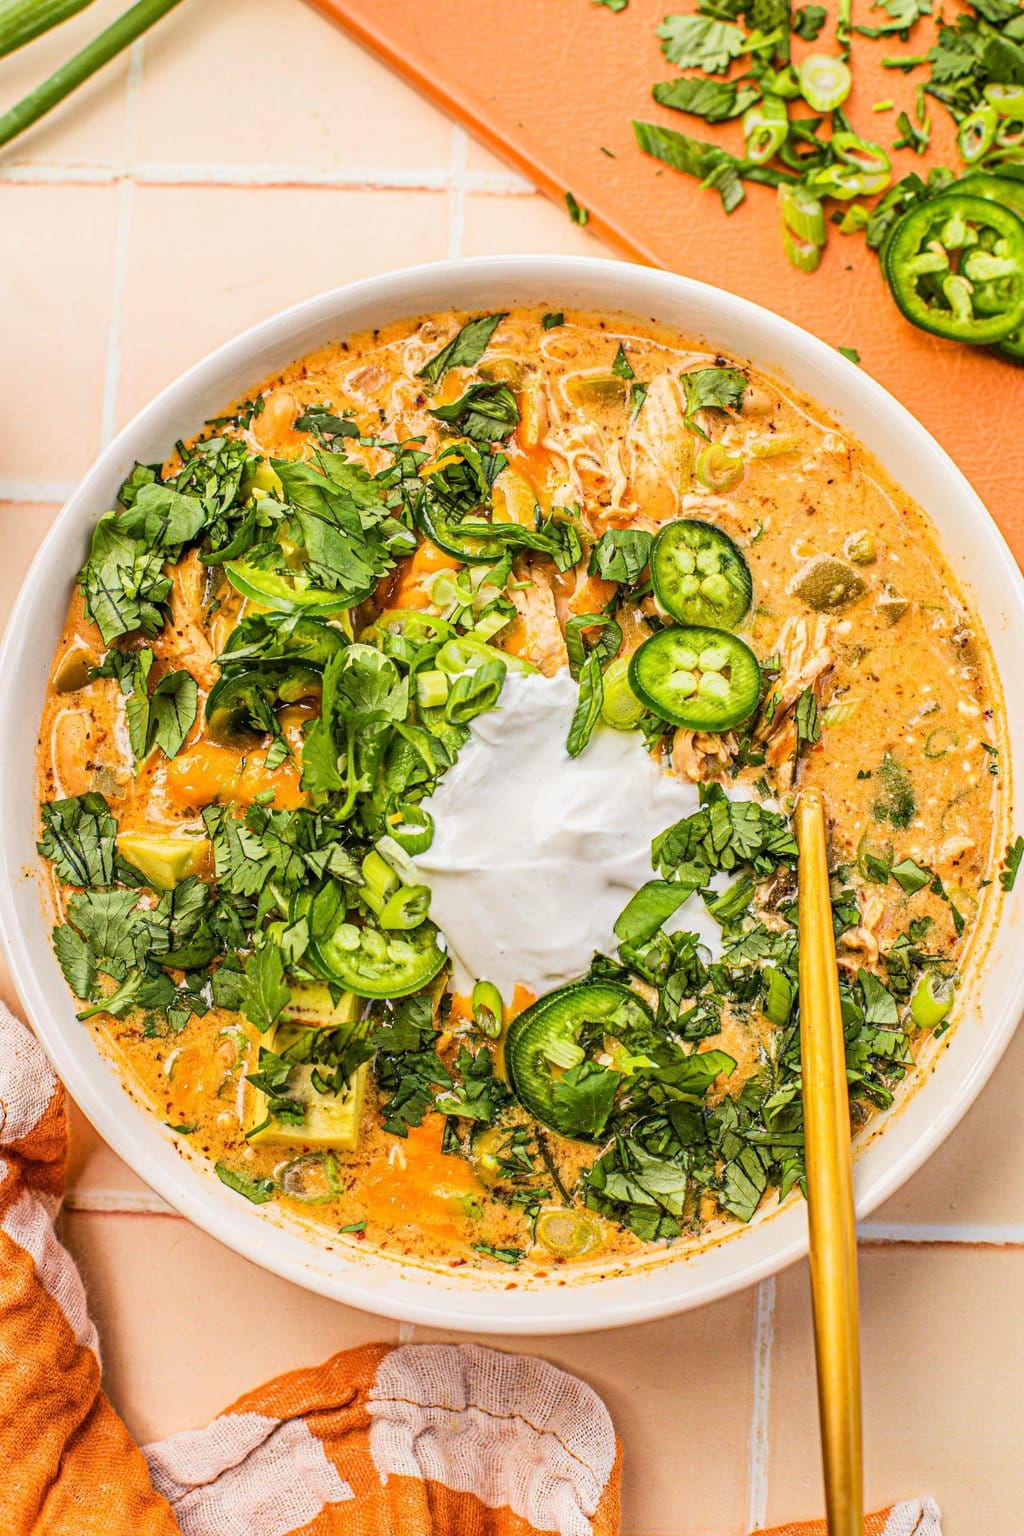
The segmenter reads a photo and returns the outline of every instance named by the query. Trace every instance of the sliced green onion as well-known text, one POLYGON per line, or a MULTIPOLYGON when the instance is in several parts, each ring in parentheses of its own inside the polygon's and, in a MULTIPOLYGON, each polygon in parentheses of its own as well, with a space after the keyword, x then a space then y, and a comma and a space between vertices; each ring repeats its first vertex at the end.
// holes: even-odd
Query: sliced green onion
POLYGON ((416 689, 417 701, 422 707, 429 708, 442 706, 448 698, 450 683, 447 673, 437 670, 425 670, 416 674, 416 689))
POLYGON ((289 1198, 308 1204, 323 1204, 335 1199, 341 1192, 336 1159, 332 1153, 312 1152, 297 1157, 283 1167, 278 1176, 278 1183, 282 1193, 289 1198))
POLYGON ((429 813, 421 807, 407 802, 399 802, 395 814, 399 819, 390 823, 390 836, 406 854, 416 855, 426 851, 430 847, 434 832, 434 822, 429 813))
POLYGON ((634 730, 645 713, 644 706, 633 691, 629 681, 629 658, 620 657, 612 661, 603 675, 603 698, 601 716, 605 723, 618 730, 634 730))
POLYGON ((570 1039, 552 1037, 542 1046, 542 1054, 551 1065, 567 1070, 579 1065, 585 1060, 585 1053, 583 1048, 570 1039))
POLYGON ((925 742, 923 751, 926 758, 936 760, 947 756, 959 746, 959 738, 956 732, 948 727, 938 727, 930 732, 925 742))
POLYGON ((910 1010, 915 1024, 922 1029, 933 1029, 947 1017, 953 1006, 955 995, 952 983, 941 977, 935 970, 928 970, 920 978, 911 997, 910 1010))
POLYGON ((1024 119, 1024 85, 1020 84, 992 83, 985 86, 983 93, 987 101, 995 110, 999 117, 1012 119, 1016 121, 1024 119))
POLYGON ((767 985, 762 1011, 769 1022, 778 1027, 784 1026, 788 1021, 792 1006, 794 991, 792 983, 784 973, 772 967, 766 967, 764 973, 767 985))
POLYGON ((802 97, 815 112, 831 112, 841 105, 849 94, 852 84, 852 75, 849 67, 842 59, 820 54, 811 54, 804 58, 797 71, 802 97))
POLYGON ((0 117, 0 146, 5 145, 49 112, 94 73, 127 47, 178 4, 181 0, 139 0, 135 5, 38 87, 0 117))
POLYGON ((747 445, 752 456, 759 459, 770 459, 794 452, 798 449, 798 443, 789 433, 771 433, 765 436, 754 439, 747 445))
POLYGON ((846 130, 834 133, 830 146, 836 158, 836 162, 811 173, 807 183, 815 192, 842 200, 849 200, 858 196, 872 196, 886 189, 891 179, 892 167, 890 157, 882 147, 846 130))
POLYGON ((0 0, 0 57, 6 56, 39 36, 85 9, 93 0, 0 0))
POLYGON ((581 1211, 558 1208, 543 1210, 537 1217, 535 1228, 536 1241, 557 1259, 569 1259, 582 1257, 598 1248, 603 1241, 603 1232, 597 1218, 581 1211))
POLYGON ((784 249, 788 262, 799 270, 808 274, 816 271, 821 262, 822 247, 808 242, 804 242, 795 237, 788 228, 784 227, 782 232, 784 249))
POLYGON ((819 199, 809 195, 805 188, 780 186, 778 195, 782 221, 783 244, 788 260, 801 271, 813 272, 820 263, 822 250, 827 238, 823 207, 819 199))
POLYGON ((491 982, 481 979, 474 986, 471 996, 471 1003, 474 1022, 476 1026, 482 1033, 491 1038, 498 1038, 502 1030, 504 1018, 504 1005, 499 989, 491 982))
POLYGON ((848 698, 828 706, 822 713, 822 725, 829 727, 837 727, 848 723, 856 714, 860 706, 861 700, 848 698))
POLYGON ((733 488, 743 476, 743 455, 732 451, 721 443, 712 443, 703 449, 698 457, 695 471, 697 480, 708 489, 715 492, 724 492, 733 488))
POLYGON ((750 107, 742 116, 742 128, 745 138, 746 159, 755 164, 763 164, 771 159, 785 141, 789 128, 788 114, 784 100, 779 96, 765 95, 760 102, 750 107))
POLYGON ((429 910, 431 893, 426 885, 402 886, 384 902, 379 915, 380 924, 383 929, 394 930, 410 930, 418 927, 425 919, 429 910))
POLYGON ((485 643, 489 641, 509 624, 509 618, 500 611, 496 610, 481 617, 470 632, 473 638, 485 643))
POLYGON ((957 133, 957 147, 964 164, 971 164, 982 158, 993 145, 1000 122, 1000 115, 990 102, 986 102, 967 115, 960 123, 957 133))
POLYGON ((385 902, 399 887, 399 880, 393 869, 376 850, 371 850, 362 860, 362 873, 365 884, 360 889, 360 895, 363 901, 379 914, 382 910, 385 902))

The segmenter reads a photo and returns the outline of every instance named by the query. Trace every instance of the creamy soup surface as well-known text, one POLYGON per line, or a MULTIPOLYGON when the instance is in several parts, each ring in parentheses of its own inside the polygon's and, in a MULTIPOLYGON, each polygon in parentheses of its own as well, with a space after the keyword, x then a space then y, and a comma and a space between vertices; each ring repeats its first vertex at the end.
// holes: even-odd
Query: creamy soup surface
POLYGON ((793 802, 798 785, 819 785, 827 797, 835 921, 854 1125, 887 1106, 929 1040, 955 1023, 964 946, 998 883, 1002 729, 986 644, 922 512, 817 405, 748 367, 657 326, 582 313, 519 309, 504 315, 436 314, 328 345, 264 383, 161 465, 137 466, 97 529, 56 654, 39 740, 41 835, 56 911, 55 948, 84 1023, 135 1093, 240 1196, 303 1217, 336 1245, 362 1244, 431 1264, 531 1275, 622 1260, 724 1232, 802 1181, 793 802))

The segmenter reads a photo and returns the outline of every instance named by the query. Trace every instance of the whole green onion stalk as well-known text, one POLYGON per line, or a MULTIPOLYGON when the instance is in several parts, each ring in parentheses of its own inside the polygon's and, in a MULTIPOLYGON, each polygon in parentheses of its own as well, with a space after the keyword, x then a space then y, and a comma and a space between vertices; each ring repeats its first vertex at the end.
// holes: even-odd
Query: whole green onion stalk
POLYGON ((0 57, 6 56, 86 8, 94 0, 0 0, 0 57))
MULTIPOLYGON (((50 111, 93 74, 120 53, 182 0, 139 0, 136 4, 33 91, 0 117, 0 146, 7 144, 50 111)), ((52 12, 61 8, 52 0, 29 0, 17 7, 8 0, 0 19, 6 19, 12 37, 17 32, 17 12, 22 14, 23 32, 37 11, 52 12)), ((85 6, 65 0, 61 21, 85 6)), ((25 32, 22 41, 44 29, 39 27, 34 33, 25 32)))

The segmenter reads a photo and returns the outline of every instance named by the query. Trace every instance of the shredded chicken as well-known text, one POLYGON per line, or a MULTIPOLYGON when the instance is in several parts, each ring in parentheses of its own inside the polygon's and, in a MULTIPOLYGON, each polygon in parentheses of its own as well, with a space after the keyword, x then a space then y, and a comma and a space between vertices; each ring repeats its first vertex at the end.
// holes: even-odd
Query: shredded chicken
POLYGON ((817 701, 820 706, 825 682, 834 662, 834 654, 829 641, 829 627, 826 617, 819 615, 815 617, 791 616, 783 623, 774 646, 781 659, 781 672, 769 695, 754 734, 754 740, 764 743, 766 763, 775 770, 781 788, 789 788, 793 783, 796 767, 797 733, 793 712, 800 697, 808 687, 813 687, 817 701))
POLYGON ((719 734, 680 729, 674 733, 671 755, 672 768, 680 776, 692 782, 704 782, 722 778, 727 771, 737 750, 737 740, 734 732, 719 734))
POLYGON ((656 526, 677 516, 680 509, 680 489, 688 480, 692 452, 691 435, 684 426, 684 409, 678 384, 672 372, 653 378, 641 410, 632 418, 620 444, 617 455, 619 472, 614 485, 613 500, 625 511, 649 520, 656 526))
POLYGON ((860 967, 871 969, 877 965, 880 949, 877 931, 886 912, 886 899, 879 891, 867 891, 862 898, 860 925, 840 935, 838 946, 844 953, 840 954, 837 961, 840 967, 855 973, 860 967))
POLYGON ((202 627, 206 572, 193 551, 186 555, 174 570, 169 598, 170 624, 161 638, 159 649, 164 659, 169 663, 189 671, 204 690, 209 690, 217 680, 219 674, 215 664, 213 648, 202 627))
POLYGON ((526 572, 531 585, 512 590, 511 596, 525 628, 525 651, 528 658, 538 666, 545 676, 554 676, 560 668, 568 664, 568 655, 562 630, 558 618, 552 586, 548 578, 536 563, 530 562, 526 572))

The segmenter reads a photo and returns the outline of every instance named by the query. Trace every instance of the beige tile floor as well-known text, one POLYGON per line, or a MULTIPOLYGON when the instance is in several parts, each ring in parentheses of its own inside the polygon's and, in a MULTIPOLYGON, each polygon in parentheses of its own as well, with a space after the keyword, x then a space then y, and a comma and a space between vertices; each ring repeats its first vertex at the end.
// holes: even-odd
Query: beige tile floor
MULTIPOLYGON (((0 304, 4 385, 0 394, 0 620, 65 493, 104 442, 154 390, 233 331, 320 288, 375 271, 440 257, 515 251, 600 252, 597 243, 297 0, 196 0, 0 161, 0 304)), ((931 1491, 947 1509, 946 1536, 1018 1531, 1024 1406, 1019 1343, 1024 1336, 1024 1036, 972 1112, 930 1164, 863 1229, 868 1487, 873 1502, 931 1491)), ((625 1529, 629 1536, 740 1536, 761 1521, 815 1513, 818 1475, 805 1271, 800 1267, 752 1292, 688 1317, 617 1333, 537 1340, 537 1351, 586 1376, 607 1398, 626 1448, 625 1529)), ((396 1338, 397 1327, 310 1296, 254 1268, 168 1212, 77 1115, 64 1234, 83 1266, 103 1340, 109 1392, 135 1432, 146 1438, 198 1423, 261 1378, 371 1337, 396 1338)), ((0 100, 9 101, 122 0, 100 0, 61 35, 0 66, 0 100)), ((0 994, 16 1003, 2 974, 0 994)))

